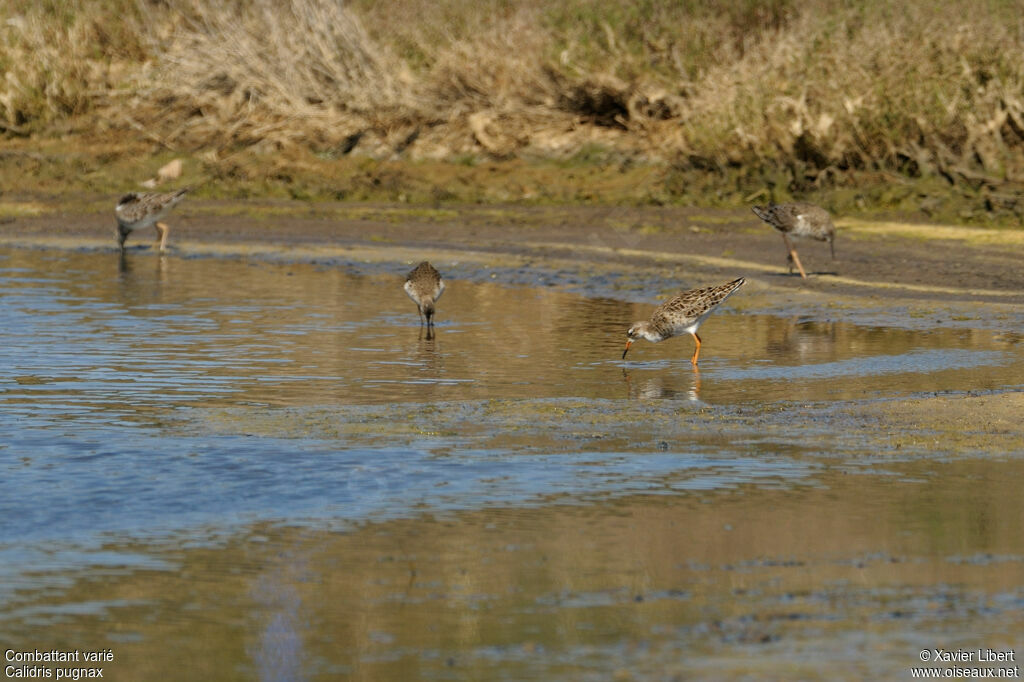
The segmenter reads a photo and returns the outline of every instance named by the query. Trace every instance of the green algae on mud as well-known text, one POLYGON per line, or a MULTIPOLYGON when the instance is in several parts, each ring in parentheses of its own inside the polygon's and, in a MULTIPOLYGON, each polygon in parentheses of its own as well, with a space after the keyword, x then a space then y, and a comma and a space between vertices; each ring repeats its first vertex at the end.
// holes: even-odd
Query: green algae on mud
POLYGON ((1003 457, 1010 453, 1024 453, 1024 432, 1018 421, 1024 405, 1024 393, 1002 391, 983 396, 949 395, 907 397, 843 402, 777 402, 735 407, 656 400, 512 399, 321 408, 301 407, 259 410, 212 409, 192 415, 213 433, 339 441, 366 448, 418 447, 441 452, 473 442, 473 446, 497 451, 590 452, 645 452, 655 449, 701 453, 720 452, 724 449, 737 453, 778 453, 781 442, 799 443, 799 447, 785 447, 786 452, 842 454, 854 461, 913 457, 922 458, 1003 457))
POLYGON ((865 419, 876 418, 879 431, 884 432, 896 449, 913 450, 927 453, 990 456, 1002 457, 1014 453, 1024 452, 1024 431, 1021 427, 1021 417, 1024 413, 1024 393, 1017 391, 1008 391, 987 395, 941 395, 879 402, 862 406, 855 412, 847 409, 848 414, 865 419))
MULTIPOLYGON (((0 184, 8 196, 45 200, 53 213, 93 211, 156 174, 156 170, 174 158, 184 159, 184 175, 174 184, 194 186, 194 197, 215 200, 296 200, 295 215, 311 210, 321 214, 323 202, 387 202, 405 204, 407 211, 454 211, 461 205, 573 206, 675 206, 738 209, 758 200, 786 201, 797 198, 821 203, 838 216, 875 220, 880 219, 1021 228, 1023 215, 992 199, 987 187, 952 186, 940 177, 899 177, 900 194, 893 198, 893 174, 849 171, 839 185, 796 191, 778 185, 773 173, 761 174, 740 168, 682 170, 664 162, 628 160, 628 155, 608 163, 579 162, 569 166, 557 159, 483 160, 475 165, 443 160, 376 159, 365 157, 322 158, 311 152, 295 149, 276 154, 242 150, 223 156, 162 151, 154 154, 150 146, 129 142, 118 144, 75 136, 65 140, 7 140, 0 170, 0 184)), ((721 216, 708 216, 710 222, 721 222, 721 216)), ((1024 201, 1012 205, 1023 211, 1024 201)))

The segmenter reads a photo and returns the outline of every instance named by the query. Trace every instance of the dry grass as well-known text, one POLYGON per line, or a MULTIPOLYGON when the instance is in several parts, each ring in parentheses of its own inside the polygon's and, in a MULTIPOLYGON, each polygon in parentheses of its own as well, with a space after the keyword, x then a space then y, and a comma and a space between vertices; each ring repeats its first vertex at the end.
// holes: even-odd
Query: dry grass
MULTIPOLYGON (((416 103, 400 62, 370 40, 357 17, 337 2, 250 0, 241 3, 171 2, 180 19, 173 31, 153 36, 152 51, 160 57, 156 68, 145 76, 133 109, 142 113, 147 124, 154 118, 146 105, 159 101, 165 110, 161 118, 175 120, 177 127, 162 126, 162 136, 167 145, 244 146, 255 144, 319 144, 356 131, 368 121, 381 121, 391 125, 409 116, 418 117, 416 103)), ((147 12, 144 23, 158 26, 167 10, 147 12)))
POLYGON ((111 95, 128 84, 145 55, 130 19, 111 19, 122 13, 131 16, 132 3, 124 1, 107 2, 103 12, 81 10, 59 0, 38 3, 27 0, 7 0, 0 21, 0 133, 19 135, 57 125, 94 111, 96 102, 108 103, 111 95))
POLYGON ((746 2, 623 0, 576 0, 555 4, 534 0, 406 0, 398 2, 315 0, 180 0, 98 3, 81 0, 8 0, 14 10, 0 30, 0 134, 45 134, 71 126, 147 137, 168 148, 207 153, 214 160, 239 149, 276 150, 299 146, 329 157, 353 153, 381 158, 570 157, 597 146, 623 158, 667 162, 681 169, 737 170, 790 191, 838 183, 850 171, 885 171, 905 176, 936 175, 955 183, 992 188, 991 200, 1017 205, 1017 192, 994 191, 1024 180, 1024 2, 1003 0, 965 6, 956 0, 848 3, 839 0, 746 2))

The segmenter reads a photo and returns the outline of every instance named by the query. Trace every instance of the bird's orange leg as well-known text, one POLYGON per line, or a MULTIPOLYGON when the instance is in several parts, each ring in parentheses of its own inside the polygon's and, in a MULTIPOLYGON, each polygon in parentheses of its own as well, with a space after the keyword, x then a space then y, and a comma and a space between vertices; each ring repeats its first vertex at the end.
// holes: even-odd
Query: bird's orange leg
POLYGON ((796 264, 802 278, 804 279, 808 278, 804 270, 797 254, 795 248, 791 253, 793 260, 796 264))
POLYGON ((694 353, 691 359, 691 364, 696 368, 698 364, 698 359, 700 351, 701 345, 701 341, 699 337, 696 333, 692 333, 695 340, 696 345, 694 353))
POLYGON ((166 240, 169 229, 168 225, 162 222, 155 223, 155 227, 158 233, 159 252, 165 252, 166 240))
MULTIPOLYGON (((790 260, 796 264, 802 278, 805 279, 807 278, 806 274, 799 259, 796 251, 786 234, 782 234, 789 254, 790 260)), ((792 267, 790 267, 790 273, 792 273, 792 267)))

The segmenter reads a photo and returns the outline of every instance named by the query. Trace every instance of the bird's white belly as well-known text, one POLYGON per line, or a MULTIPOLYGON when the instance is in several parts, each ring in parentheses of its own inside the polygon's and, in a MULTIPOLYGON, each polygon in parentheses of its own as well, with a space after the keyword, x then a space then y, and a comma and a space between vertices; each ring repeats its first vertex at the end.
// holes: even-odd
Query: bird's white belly
POLYGON ((702 323, 713 311, 712 309, 702 315, 695 320, 689 325, 684 327, 683 327, 681 331, 686 333, 695 334, 702 323))
POLYGON ((120 223, 125 230, 130 231, 147 228, 152 226, 166 215, 167 211, 161 211, 161 212, 149 215, 134 222, 129 221, 118 215, 120 223))
POLYGON ((153 226, 159 220, 155 218, 147 218, 135 223, 122 223, 125 228, 129 231, 132 231, 140 229, 144 229, 153 226))

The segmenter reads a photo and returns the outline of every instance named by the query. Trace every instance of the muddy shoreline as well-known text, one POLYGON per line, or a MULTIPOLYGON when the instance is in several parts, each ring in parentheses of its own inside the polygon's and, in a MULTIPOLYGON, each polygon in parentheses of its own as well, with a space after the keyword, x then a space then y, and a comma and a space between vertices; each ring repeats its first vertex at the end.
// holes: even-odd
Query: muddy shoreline
MULTIPOLYGON (((215 250, 242 255, 255 244, 286 257, 323 248, 353 251, 391 249, 414 260, 416 252, 473 252, 516 261, 564 261, 648 269, 674 268, 685 274, 680 286, 698 285, 703 279, 742 274, 759 278, 770 287, 829 295, 862 295, 899 299, 1024 303, 1024 232, 1006 230, 838 220, 837 261, 830 261, 826 245, 812 241, 796 244, 811 277, 806 280, 788 274, 782 239, 749 212, 702 209, 634 207, 543 207, 497 206, 419 207, 400 204, 309 204, 301 202, 251 202, 246 204, 192 200, 171 217, 171 255, 183 256, 215 250)), ((113 249, 113 218, 107 214, 56 215, 7 218, 0 228, 0 241, 15 245, 113 249)), ((149 233, 134 235, 128 242, 132 254, 152 247, 149 233)))

